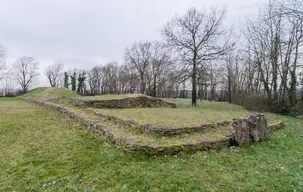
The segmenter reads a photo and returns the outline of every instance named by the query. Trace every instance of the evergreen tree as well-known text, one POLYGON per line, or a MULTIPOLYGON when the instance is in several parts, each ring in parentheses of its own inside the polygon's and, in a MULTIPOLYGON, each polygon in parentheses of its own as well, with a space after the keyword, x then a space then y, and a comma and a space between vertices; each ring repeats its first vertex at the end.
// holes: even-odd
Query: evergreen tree
POLYGON ((86 79, 85 74, 86 76, 85 71, 83 71, 83 72, 79 74, 78 79, 78 84, 77 93, 81 95, 83 95, 85 91, 85 81, 86 79))
POLYGON ((77 78, 76 80, 77 76, 76 72, 75 71, 71 77, 70 75, 71 79, 71 83, 73 92, 74 91, 76 91, 76 84, 77 78))
POLYGON ((65 88, 69 88, 69 77, 67 72, 64 72, 64 86, 65 88))

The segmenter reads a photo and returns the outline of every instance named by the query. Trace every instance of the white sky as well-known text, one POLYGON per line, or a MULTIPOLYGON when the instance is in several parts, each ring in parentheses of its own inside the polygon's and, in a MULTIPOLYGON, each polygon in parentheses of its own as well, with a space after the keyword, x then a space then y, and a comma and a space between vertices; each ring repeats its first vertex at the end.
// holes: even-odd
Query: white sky
POLYGON ((21 56, 31 56, 36 58, 40 62, 41 80, 38 86, 47 86, 48 83, 42 72, 46 66, 55 62, 60 62, 64 64, 66 68, 73 68, 88 69, 96 65, 101 65, 110 61, 114 61, 122 62, 125 48, 130 46, 134 43, 140 41, 146 41, 161 40, 161 35, 160 31, 165 23, 173 18, 175 14, 182 14, 186 12, 189 7, 203 8, 213 6, 221 7, 227 5, 227 11, 226 25, 234 25, 234 29, 239 29, 243 25, 246 15, 250 17, 256 15, 258 5, 263 2, 259 0, 152 0, 0 0, 0 42, 7 50, 7 62, 11 63, 21 56))

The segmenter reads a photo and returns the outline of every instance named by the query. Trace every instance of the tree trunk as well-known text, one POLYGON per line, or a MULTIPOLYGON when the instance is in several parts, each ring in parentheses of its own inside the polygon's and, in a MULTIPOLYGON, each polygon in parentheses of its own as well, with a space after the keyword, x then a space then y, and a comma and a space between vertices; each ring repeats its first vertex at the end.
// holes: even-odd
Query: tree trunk
POLYGON ((140 89, 140 93, 143 94, 144 94, 145 90, 144 76, 144 74, 142 74, 141 77, 140 89))
POLYGON ((192 78, 192 106, 196 106, 196 99, 197 101, 196 94, 196 56, 197 58, 196 53, 194 53, 193 61, 193 65, 192 78))
POLYGON ((26 86, 23 86, 23 93, 27 93, 27 89, 26 86))
POLYGON ((156 97, 157 96, 156 89, 156 75, 154 75, 154 79, 153 92, 153 97, 156 97))
POLYGON ((228 97, 229 103, 232 103, 232 97, 231 90, 232 92, 231 87, 231 76, 229 73, 228 78, 228 97))

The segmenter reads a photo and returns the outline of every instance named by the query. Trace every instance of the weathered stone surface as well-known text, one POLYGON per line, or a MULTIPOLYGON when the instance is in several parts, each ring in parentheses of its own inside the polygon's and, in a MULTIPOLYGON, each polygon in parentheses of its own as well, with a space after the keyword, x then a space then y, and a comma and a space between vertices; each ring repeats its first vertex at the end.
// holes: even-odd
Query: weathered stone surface
POLYGON ((267 120, 265 118, 263 114, 257 114, 257 126, 256 124, 259 134, 259 139, 262 141, 268 137, 269 135, 268 126, 267 124, 267 120))
POLYGON ((244 146, 249 144, 251 140, 250 137, 250 130, 249 125, 247 120, 241 117, 241 118, 238 119, 231 122, 230 126, 232 135, 232 140, 236 141, 240 146, 244 146))
POLYGON ((229 124, 231 122, 224 120, 220 121, 218 121, 216 122, 216 126, 225 126, 229 124))
POLYGON ((271 133, 280 129, 284 127, 284 122, 282 121, 278 121, 280 122, 276 122, 273 124, 268 125, 268 131, 271 133))
POLYGON ((249 125, 250 129, 250 133, 252 138, 254 141, 258 141, 260 140, 259 135, 259 131, 257 127, 257 117, 255 115, 251 115, 248 120, 249 125))
POLYGON ((255 115, 251 115, 248 119, 240 118, 236 120, 233 120, 230 125, 232 136, 231 140, 230 142, 240 146, 247 145, 252 141, 262 141, 268 137, 269 135, 269 130, 268 126, 267 121, 263 114, 259 114, 255 115))
POLYGON ((248 120, 250 128, 251 136, 252 140, 255 141, 262 141, 268 137, 269 136, 269 132, 268 128, 267 121, 264 116, 263 114, 259 114, 255 115, 251 115, 249 119, 248 120))

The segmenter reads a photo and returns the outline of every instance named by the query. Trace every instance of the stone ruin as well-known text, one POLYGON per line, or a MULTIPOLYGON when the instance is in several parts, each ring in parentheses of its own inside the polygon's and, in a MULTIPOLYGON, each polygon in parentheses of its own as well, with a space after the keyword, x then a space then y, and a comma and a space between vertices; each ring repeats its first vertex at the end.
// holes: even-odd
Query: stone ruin
POLYGON ((267 121, 263 114, 255 114, 257 115, 252 115, 247 119, 241 117, 238 119, 233 119, 230 124, 231 137, 230 140, 230 145, 237 146, 245 146, 249 145, 252 141, 262 141, 268 137, 269 135, 269 131, 267 121))
POLYGON ((61 98, 49 99, 48 101, 52 102, 63 103, 68 103, 74 106, 84 108, 88 107, 99 108, 112 108, 116 109, 131 108, 162 108, 160 107, 176 108, 176 104, 174 103, 168 102, 158 98, 153 98, 142 96, 138 97, 130 98, 115 99, 109 100, 87 100, 72 98, 61 98))
MULTIPOLYGON (((82 124, 90 130, 104 137, 113 143, 118 147, 126 151, 138 151, 153 154, 174 154, 181 151, 191 151, 217 149, 229 146, 243 146, 248 145, 253 141, 262 141, 268 137, 269 131, 271 132, 279 129, 283 127, 283 122, 276 122, 273 124, 268 124, 263 114, 252 115, 247 119, 241 118, 233 120, 230 124, 230 133, 224 137, 211 140, 200 140, 193 142, 186 142, 170 145, 165 145, 154 143, 144 143, 134 141, 130 138, 124 137, 113 132, 111 128, 104 125, 98 124, 99 120, 91 120, 77 110, 73 110, 67 106, 61 106, 58 104, 46 101, 42 99, 34 98, 23 98, 24 100, 55 110, 64 115, 77 121, 82 124)), ((170 137, 181 134, 186 134, 193 131, 193 132, 205 129, 210 129, 216 126, 224 126, 229 122, 223 121, 216 124, 211 124, 203 126, 191 128, 190 127, 173 130, 166 129, 162 130, 158 127, 143 126, 142 129, 147 129, 142 131, 147 133, 152 133, 157 134, 163 137, 169 136, 170 137)), ((121 124, 120 120, 107 116, 101 116, 107 121, 109 117, 111 121, 116 121, 113 123, 121 124)), ((94 115, 92 112, 86 111, 90 113, 94 115)))

